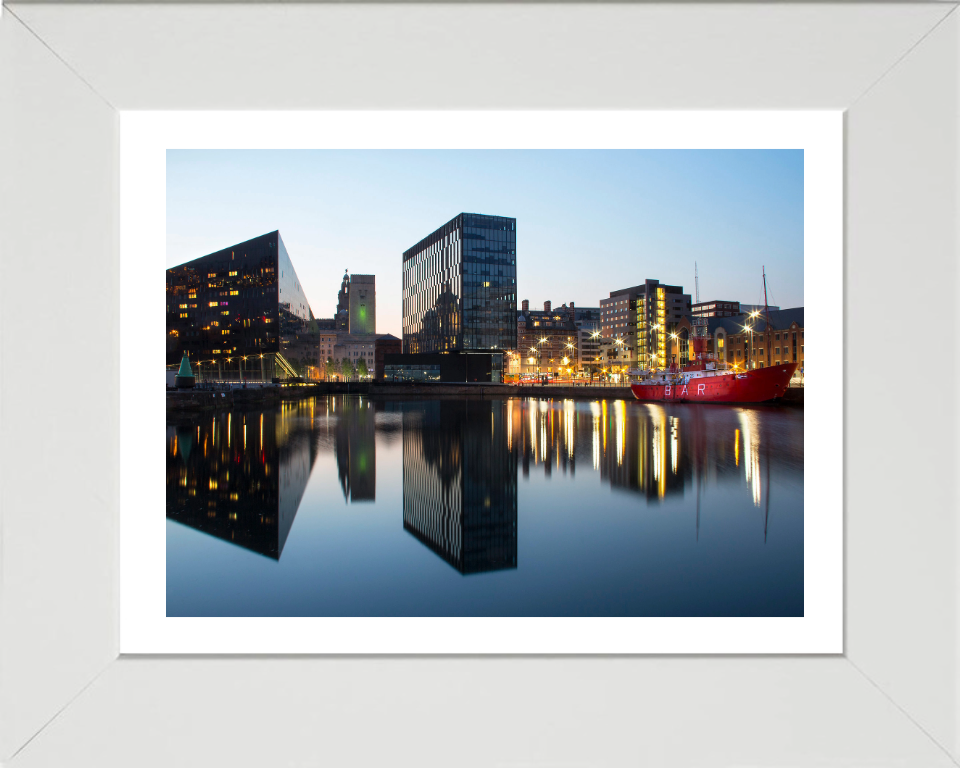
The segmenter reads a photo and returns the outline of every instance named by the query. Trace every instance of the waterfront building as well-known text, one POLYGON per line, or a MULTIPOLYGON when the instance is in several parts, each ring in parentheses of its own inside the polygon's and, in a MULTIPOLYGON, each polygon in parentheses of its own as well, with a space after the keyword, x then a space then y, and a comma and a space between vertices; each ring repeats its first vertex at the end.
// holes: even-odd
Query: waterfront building
POLYGON ((567 376, 576 368, 579 355, 579 342, 578 331, 574 319, 574 311, 565 306, 554 310, 550 301, 544 302, 544 310, 530 310, 528 301, 524 299, 522 306, 528 309, 518 311, 516 320, 518 347, 519 373, 524 374, 567 376))
POLYGON ((576 307, 572 301, 570 306, 577 331, 577 370, 582 373, 598 371, 602 361, 600 357, 600 341, 602 333, 601 311, 599 307, 576 307))
POLYGON ((348 271, 345 272, 338 295, 337 309, 334 317, 335 323, 335 329, 342 332, 349 332, 349 287, 350 279, 348 271))
POLYGON ((739 303, 739 314, 747 315, 756 312, 763 313, 766 309, 770 311, 779 311, 781 307, 772 305, 767 306, 760 304, 747 304, 739 303))
POLYGON ((516 349, 516 219, 505 217, 462 213, 403 253, 402 307, 403 325, 402 347, 405 353, 438 353, 442 352, 516 349))
POLYGON ((375 335, 356 335, 348 333, 338 333, 337 342, 334 346, 332 358, 340 369, 342 377, 348 375, 342 368, 344 360, 349 360, 352 371, 351 378, 359 376, 359 362, 363 362, 367 372, 367 376, 373 376, 375 369, 375 351, 376 339, 375 335))
POLYGON ((186 351, 201 383, 211 377, 223 380, 266 380, 306 375, 305 367, 291 363, 287 356, 304 359, 299 353, 302 336, 309 332, 313 314, 279 232, 274 231, 166 270, 166 366, 178 366, 186 351))
POLYGON ((608 298, 600 300, 602 332, 603 337, 619 340, 622 347, 627 351, 632 375, 639 374, 640 370, 661 367, 667 357, 667 343, 669 336, 683 317, 689 317, 691 310, 691 296, 683 292, 683 287, 660 284, 658 280, 647 279, 643 284, 610 292, 608 298))
POLYGON ((503 382, 504 352, 445 352, 443 353, 418 353, 384 354, 384 380, 396 382, 448 382, 499 383, 503 382))
POLYGON ((741 313, 740 303, 736 301, 724 300, 714 300, 691 304, 691 315, 695 317, 722 317, 735 316, 741 313))
POLYGON ((402 351, 402 343, 400 339, 390 334, 382 334, 376 336, 375 343, 375 354, 374 379, 380 381, 384 379, 384 362, 386 354, 400 354, 402 351))
POLYGON ((349 292, 348 327, 351 335, 371 335, 376 333, 376 322, 375 275, 366 275, 354 274, 350 277, 349 292))
POLYGON ((633 349, 629 347, 620 339, 604 338, 600 337, 599 342, 599 357, 600 363, 597 367, 597 372, 606 376, 615 381, 624 381, 629 375, 635 364, 633 349))
POLYGON ((321 373, 321 378, 328 379, 327 364, 328 360, 334 360, 335 350, 337 343, 338 335, 336 331, 323 330, 317 334, 318 356, 318 363, 321 373))
POLYGON ((799 362, 799 371, 804 366, 804 308, 800 307, 781 310, 769 310, 769 327, 764 314, 752 319, 749 315, 740 315, 735 317, 710 319, 708 326, 708 338, 709 348, 718 358, 726 361, 728 365, 743 368, 759 368, 786 363, 799 362))

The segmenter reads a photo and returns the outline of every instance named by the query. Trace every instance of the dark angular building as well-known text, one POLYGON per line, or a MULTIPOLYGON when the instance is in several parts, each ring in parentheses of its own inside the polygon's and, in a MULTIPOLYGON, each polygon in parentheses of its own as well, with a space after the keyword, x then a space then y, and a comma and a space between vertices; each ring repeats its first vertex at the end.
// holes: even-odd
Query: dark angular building
POLYGON ((304 358, 292 348, 302 346, 305 335, 316 330, 313 314, 279 232, 275 231, 169 269, 166 273, 167 314, 167 366, 178 365, 185 351, 201 382, 209 377, 232 380, 256 380, 305 375, 301 365, 290 362, 304 358))
POLYGON ((408 353, 438 353, 455 351, 512 350, 516 348, 516 222, 514 218, 462 213, 403 253, 403 352, 408 353))

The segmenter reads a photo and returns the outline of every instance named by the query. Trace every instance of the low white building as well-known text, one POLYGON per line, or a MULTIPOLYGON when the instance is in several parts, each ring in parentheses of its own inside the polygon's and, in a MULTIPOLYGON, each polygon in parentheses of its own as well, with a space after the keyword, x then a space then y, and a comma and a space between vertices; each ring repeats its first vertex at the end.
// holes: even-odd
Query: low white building
POLYGON ((329 356, 340 365, 344 359, 350 360, 355 372, 360 361, 364 362, 369 376, 373 375, 375 364, 375 335, 359 335, 339 332, 336 342, 332 347, 332 352, 329 356))

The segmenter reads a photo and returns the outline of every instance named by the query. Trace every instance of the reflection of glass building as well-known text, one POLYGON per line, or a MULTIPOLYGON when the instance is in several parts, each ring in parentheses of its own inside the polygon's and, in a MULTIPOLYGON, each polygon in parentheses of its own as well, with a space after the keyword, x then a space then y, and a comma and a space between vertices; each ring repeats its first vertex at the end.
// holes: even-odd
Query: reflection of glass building
POLYGON ((512 350, 516 348, 516 220, 512 218, 462 213, 403 253, 403 352, 419 353, 473 350, 512 350))
POLYGON ((507 410, 504 401, 434 401, 405 404, 403 416, 403 502, 404 529, 463 574, 513 568, 517 567, 517 487, 516 454, 509 448, 505 433, 507 410))
MULTIPOLYGON (((207 378, 260 380, 306 374, 300 361, 305 359, 301 347, 310 347, 312 312, 280 235, 275 231, 169 269, 166 273, 167 310, 167 366, 178 365, 184 352, 188 353, 201 381, 207 378)), ((309 360, 317 357, 315 350, 309 360)))
POLYGON ((306 401, 276 410, 244 413, 221 413, 202 418, 199 423, 167 427, 167 473, 166 512, 167 518, 275 559, 279 559, 308 482, 317 454, 316 435, 307 416, 313 402, 306 401))

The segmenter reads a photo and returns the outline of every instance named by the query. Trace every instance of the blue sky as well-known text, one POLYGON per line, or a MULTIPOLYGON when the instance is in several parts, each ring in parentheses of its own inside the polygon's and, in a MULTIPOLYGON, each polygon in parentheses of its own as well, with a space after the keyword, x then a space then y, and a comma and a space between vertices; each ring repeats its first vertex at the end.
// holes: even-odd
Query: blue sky
POLYGON ((766 265, 769 303, 786 307, 803 306, 803 150, 169 150, 167 154, 167 267, 175 265, 279 228, 316 317, 332 317, 343 270, 377 275, 377 332, 401 335, 401 253, 462 211, 516 217, 518 300, 526 298, 537 308, 547 299, 557 306, 572 300, 581 306, 595 306, 611 291, 653 279, 682 286, 694 295, 694 262, 699 266, 701 300, 724 299, 763 303, 761 268, 766 265))

